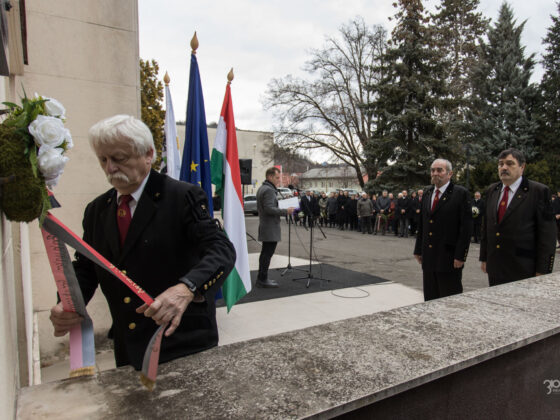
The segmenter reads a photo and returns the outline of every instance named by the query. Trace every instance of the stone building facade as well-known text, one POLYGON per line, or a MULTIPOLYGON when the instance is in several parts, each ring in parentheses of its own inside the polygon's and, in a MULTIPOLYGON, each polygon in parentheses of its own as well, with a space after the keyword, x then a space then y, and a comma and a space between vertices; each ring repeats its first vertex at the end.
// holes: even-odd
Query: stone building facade
MULTIPOLYGON (((244 194, 255 194, 258 188, 265 178, 264 175, 267 168, 273 165, 273 161, 268 156, 266 152, 271 149, 274 141, 273 132, 256 131, 237 129, 236 132, 238 147, 238 153, 239 159, 250 159, 252 163, 251 184, 243 186, 244 194)), ((185 125, 176 125, 177 133, 181 149, 183 146, 185 138, 185 125)), ((216 128, 208 127, 208 133, 209 149, 211 155, 216 133, 216 128)))
MULTIPOLYGON (((119 113, 140 116, 139 50, 138 43, 138 11, 137 0, 82 0, 78 2, 67 0, 11 0, 12 9, 4 11, 5 1, 1 5, 7 21, 7 40, 3 38, 5 66, 1 65, 0 100, 19 103, 24 89, 29 97, 36 93, 58 99, 66 107, 67 125, 73 135, 74 147, 66 154, 70 158, 55 194, 62 207, 52 212, 78 235, 82 234, 81 221, 86 204, 109 187, 87 140, 88 128, 98 120, 119 113)), ((0 303, 4 310, 0 322, 0 405, 4 418, 14 418, 16 389, 41 382, 41 354, 44 361, 57 352, 67 352, 67 337, 55 339, 48 317, 51 306, 56 303, 56 291, 37 221, 29 224, 11 223, 1 215, 1 232, 0 303)), ((98 294, 87 308, 95 323, 99 313, 107 313, 106 303, 98 294)))
POLYGON ((310 189, 328 192, 342 188, 349 188, 361 191, 362 189, 357 179, 356 172, 354 168, 347 166, 342 166, 338 167, 327 167, 311 169, 304 173, 300 177, 300 189, 310 189))

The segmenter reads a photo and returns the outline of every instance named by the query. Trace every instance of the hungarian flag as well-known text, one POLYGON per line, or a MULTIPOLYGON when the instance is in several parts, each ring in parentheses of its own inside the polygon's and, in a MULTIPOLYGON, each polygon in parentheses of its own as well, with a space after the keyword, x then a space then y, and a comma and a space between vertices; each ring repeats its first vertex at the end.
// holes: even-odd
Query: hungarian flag
POLYGON ((212 182, 216 188, 216 193, 221 197, 222 205, 222 214, 225 231, 235 248, 237 256, 235 266, 222 287, 222 291, 228 312, 234 304, 251 290, 251 283, 249 266, 242 192, 235 125, 230 90, 230 82, 228 82, 225 96, 217 129, 216 137, 211 157, 211 166, 212 182))

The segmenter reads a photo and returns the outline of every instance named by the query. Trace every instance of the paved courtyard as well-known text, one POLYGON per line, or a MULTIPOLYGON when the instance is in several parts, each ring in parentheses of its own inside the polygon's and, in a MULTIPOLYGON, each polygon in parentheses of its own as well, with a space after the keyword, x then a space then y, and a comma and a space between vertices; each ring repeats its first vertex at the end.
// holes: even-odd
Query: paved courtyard
MULTIPOLYGON (((314 229, 314 256, 319 262, 338 265, 350 270, 368 273, 422 291, 422 275, 420 266, 412 256, 416 237, 402 238, 389 234, 384 236, 364 234, 353 231, 341 231, 335 228, 323 228, 326 240, 318 229, 314 229)), ((463 274, 463 282, 464 290, 468 291, 488 286, 486 275, 480 269, 478 244, 471 244, 470 250, 463 274)), ((291 255, 305 259, 309 259, 309 232, 301 226, 291 227, 291 255)), ((276 254, 288 255, 288 225, 283 221, 282 226, 282 241, 278 245, 276 254)), ((257 239, 258 229, 258 216, 246 216, 246 232, 257 239)), ((249 238, 248 243, 249 253, 255 253, 260 252, 260 245, 249 238)))

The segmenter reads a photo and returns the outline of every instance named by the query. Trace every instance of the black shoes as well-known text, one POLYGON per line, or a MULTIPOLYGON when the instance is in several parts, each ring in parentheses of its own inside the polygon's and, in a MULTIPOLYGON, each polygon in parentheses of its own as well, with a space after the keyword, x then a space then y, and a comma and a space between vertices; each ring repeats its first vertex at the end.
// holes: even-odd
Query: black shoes
POLYGON ((257 287, 268 288, 277 288, 280 286, 279 285, 276 281, 269 279, 261 280, 257 279, 256 284, 257 287))

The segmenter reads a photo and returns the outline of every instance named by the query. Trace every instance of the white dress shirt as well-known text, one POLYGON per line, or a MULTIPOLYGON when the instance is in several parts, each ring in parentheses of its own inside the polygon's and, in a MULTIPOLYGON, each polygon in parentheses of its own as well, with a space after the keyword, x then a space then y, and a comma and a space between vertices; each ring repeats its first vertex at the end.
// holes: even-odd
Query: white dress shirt
MULTIPOLYGON (((522 177, 520 176, 513 184, 509 186, 510 191, 509 192, 508 197, 508 201, 506 207, 507 208, 511 202, 522 181, 522 177)), ((497 205, 497 209, 498 209, 504 193, 505 187, 505 185, 502 185, 502 187, 498 201, 497 205)))
MULTIPOLYGON (((146 184, 149 177, 149 172, 148 174, 144 179, 140 185, 137 190, 130 194, 132 197, 131 201, 129 201, 129 206, 131 215, 131 219, 134 215, 134 213, 137 206, 137 204, 141 196, 146 184)), ((118 192, 117 193, 117 205, 121 204, 120 203, 120 199, 124 195, 118 192)))
POLYGON ((446 184, 441 187, 438 188, 434 185, 435 188, 432 194, 431 200, 431 204, 430 208, 434 207, 433 206, 433 203, 435 199, 436 194, 436 190, 439 190, 440 192, 438 199, 441 197, 449 185, 450 183, 450 181, 449 180, 446 184))

